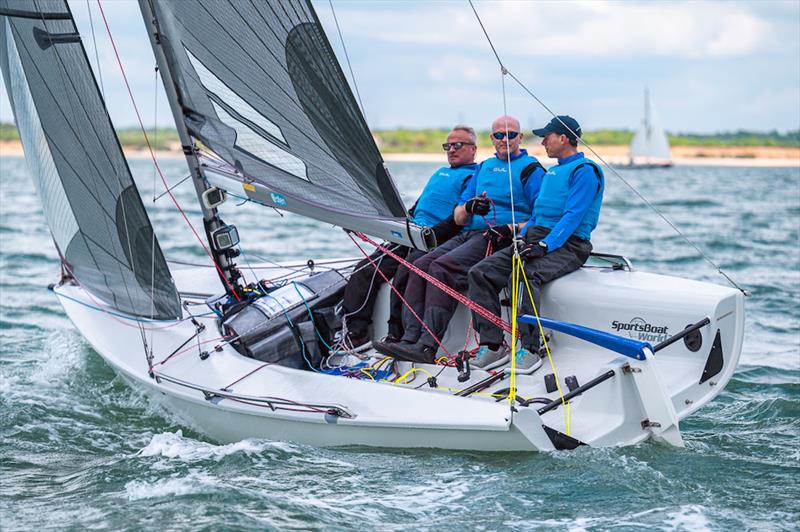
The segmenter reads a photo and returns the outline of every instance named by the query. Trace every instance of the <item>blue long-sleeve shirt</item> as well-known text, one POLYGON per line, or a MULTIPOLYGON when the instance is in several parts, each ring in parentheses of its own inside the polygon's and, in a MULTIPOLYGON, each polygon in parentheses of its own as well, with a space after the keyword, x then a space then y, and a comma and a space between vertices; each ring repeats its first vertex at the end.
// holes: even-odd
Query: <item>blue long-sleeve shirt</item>
MULTIPOLYGON (((575 231, 593 202, 599 186, 598 178, 592 166, 586 165, 577 169, 569 179, 569 192, 566 200, 563 214, 560 220, 543 240, 547 247, 548 253, 560 248, 575 231)), ((559 165, 568 163, 584 157, 582 151, 568 157, 558 160, 559 165)), ((529 226, 533 225, 535 212, 520 232, 523 236, 529 226)))

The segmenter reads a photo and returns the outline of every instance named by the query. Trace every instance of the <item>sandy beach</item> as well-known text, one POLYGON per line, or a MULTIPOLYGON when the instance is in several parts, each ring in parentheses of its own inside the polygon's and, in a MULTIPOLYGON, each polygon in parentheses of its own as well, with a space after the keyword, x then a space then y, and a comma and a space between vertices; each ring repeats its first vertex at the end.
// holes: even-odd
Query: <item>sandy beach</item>
MULTIPOLYGON (((800 167, 800 148, 770 147, 708 147, 678 146, 671 149, 674 165, 709 166, 775 167, 800 167)), ((628 164, 628 145, 597 145, 592 147, 608 164, 624 166, 628 164)), ((444 160, 440 153, 383 153, 386 161, 415 161, 438 162, 444 160)), ((529 147, 528 152, 547 164, 546 161, 555 162, 547 157, 543 147, 539 146, 529 147)), ((491 156, 493 152, 489 149, 479 149, 478 160, 491 156)))
MULTIPOLYGON (((800 148, 774 147, 755 147, 751 146, 735 147, 711 147, 678 146, 671 148, 674 165, 711 166, 772 167, 800 167, 800 148)), ((622 166, 628 163, 628 145, 597 145, 592 148, 609 164, 622 166)), ((390 161, 438 162, 444 161, 443 153, 383 153, 384 159, 390 161)), ((0 156, 23 156, 21 143, 14 141, 1 141, 0 146, 0 156)), ((147 150, 123 148, 127 158, 149 158, 150 154, 147 150)), ((546 155, 542 146, 528 146, 529 153, 543 161, 553 163, 546 155)), ((174 157, 183 157, 179 150, 157 152, 157 158, 174 157)), ((479 161, 492 155, 491 149, 482 149, 478 153, 479 161)))

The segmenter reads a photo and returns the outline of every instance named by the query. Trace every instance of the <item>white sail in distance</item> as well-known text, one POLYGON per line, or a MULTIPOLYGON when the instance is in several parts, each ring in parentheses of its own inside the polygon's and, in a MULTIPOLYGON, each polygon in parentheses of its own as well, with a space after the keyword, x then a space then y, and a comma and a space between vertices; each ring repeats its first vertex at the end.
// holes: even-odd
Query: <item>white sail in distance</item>
POLYGON ((629 149, 631 164, 658 164, 667 165, 671 164, 671 156, 669 143, 665 132, 655 119, 651 109, 648 89, 645 89, 644 104, 644 113, 641 125, 635 134, 629 149))

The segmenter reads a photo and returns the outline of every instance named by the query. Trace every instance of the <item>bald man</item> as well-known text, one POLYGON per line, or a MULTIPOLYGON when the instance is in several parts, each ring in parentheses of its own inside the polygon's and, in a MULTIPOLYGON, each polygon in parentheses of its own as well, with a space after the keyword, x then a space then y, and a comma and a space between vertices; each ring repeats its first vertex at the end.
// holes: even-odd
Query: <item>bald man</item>
MULTIPOLYGON (((473 177, 468 181, 454 213, 455 223, 466 226, 460 234, 414 262, 415 266, 460 292, 466 292, 468 270, 486 256, 510 244, 515 232, 514 223, 520 228, 530 217, 545 171, 541 164, 520 147, 523 136, 519 121, 512 116, 501 116, 492 123, 491 140, 496 151, 495 156, 483 161, 473 177)), ((438 348, 438 341, 444 334, 457 305, 456 301, 417 275, 410 273, 404 296, 408 304, 403 310, 404 334, 400 342, 379 342, 374 345, 378 351, 397 358, 426 363, 433 362, 438 348), (425 328, 409 309, 424 319, 425 328)))

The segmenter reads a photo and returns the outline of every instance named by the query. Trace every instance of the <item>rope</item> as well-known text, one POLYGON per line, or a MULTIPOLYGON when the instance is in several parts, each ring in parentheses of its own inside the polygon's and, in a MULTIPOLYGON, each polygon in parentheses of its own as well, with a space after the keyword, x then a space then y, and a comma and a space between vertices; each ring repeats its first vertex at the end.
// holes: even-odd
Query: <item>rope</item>
POLYGON ((175 197, 170 190, 165 177, 156 159, 154 149, 145 128, 120 57, 112 33, 102 6, 101 0, 97 0, 98 5, 118 64, 142 132, 154 165, 157 170, 163 184, 175 206, 187 224, 206 253, 212 261, 220 276, 225 282, 233 296, 238 301, 242 301, 234 288, 228 280, 215 258, 188 218, 175 197))
MULTIPOLYGON (((449 358, 452 358, 452 354, 447 350, 434 333, 430 329, 424 321, 407 302, 402 295, 388 278, 378 267, 375 263, 357 242, 353 239, 352 234, 348 232, 348 234, 355 245, 370 262, 391 289, 400 299, 403 303, 431 336, 442 350, 446 353, 449 358)), ((364 235, 359 232, 354 233, 362 239, 396 260, 407 267, 412 271, 416 273, 421 273, 429 277, 426 273, 404 259, 395 254, 388 249, 374 242, 364 235)))
MULTIPOLYGON (((564 405, 565 431, 566 435, 570 437, 570 428, 571 414, 570 403, 565 401, 564 394, 562 389, 560 383, 545 334, 540 319, 538 309, 535 303, 530 285, 521 259, 518 256, 514 257, 516 264, 516 269, 521 273, 527 290, 528 296, 536 318, 540 336, 546 351, 549 362, 555 378, 557 388, 563 405, 564 405)), ((514 379, 514 364, 512 361, 512 379, 514 379)), ((514 341, 512 337, 512 346, 514 341)), ((516 354, 514 351, 513 358, 516 354)), ((516 323, 516 318, 513 322, 516 323)))
POLYGON ((383 246, 374 242, 368 237, 362 233, 356 232, 357 236, 366 242, 387 254, 405 266, 411 271, 426 280, 426 281, 485 319, 505 332, 512 333, 512 326, 485 308, 471 300, 432 276, 392 252, 383 246))
POLYGON ((93 23, 93 17, 90 2, 90 0, 86 0, 86 4, 87 8, 91 31, 94 51, 97 70, 98 79, 100 83, 101 92, 104 100, 106 99, 106 97, 102 75, 102 71, 100 65, 98 49, 95 35, 95 31, 93 23))
POLYGON ((539 98, 520 80, 510 71, 505 67, 475 7, 472 0, 468 0, 478 22, 503 72, 511 78, 555 119, 559 121, 565 128, 577 138, 579 143, 592 153, 596 158, 630 189, 654 212, 668 225, 688 244, 697 251, 702 258, 709 264, 733 286, 747 296, 749 292, 741 286, 727 274, 696 244, 687 236, 642 194, 630 183, 609 163, 565 123, 539 98))
POLYGON ((366 118, 365 109, 360 94, 347 49, 339 24, 333 4, 332 0, 329 0, 329 3, 336 27, 348 67, 352 81, 361 110, 362 115, 366 118))

